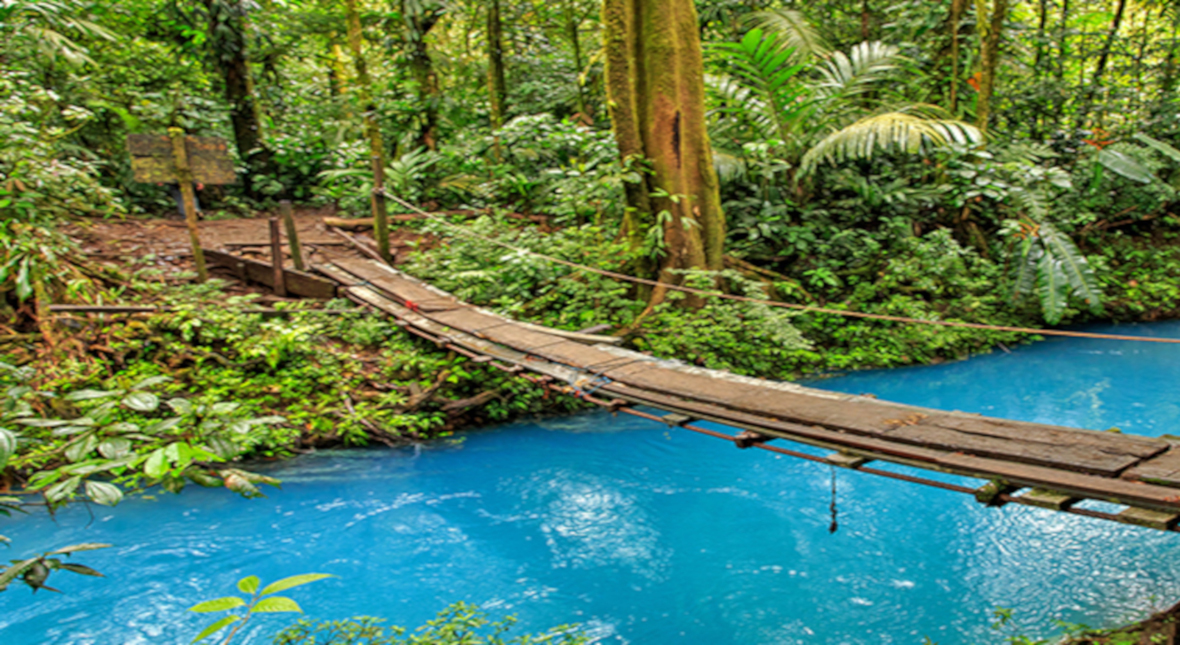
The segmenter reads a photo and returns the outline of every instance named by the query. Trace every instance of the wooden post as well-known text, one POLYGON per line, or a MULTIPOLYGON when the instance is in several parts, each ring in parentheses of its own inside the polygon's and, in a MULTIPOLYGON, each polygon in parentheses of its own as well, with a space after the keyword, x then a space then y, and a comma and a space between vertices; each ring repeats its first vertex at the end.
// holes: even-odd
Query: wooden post
POLYGON ((199 235, 195 195, 193 185, 193 175, 189 165, 186 147, 184 129, 174 127, 168 129, 172 145, 173 158, 176 171, 176 179, 178 183, 184 205, 186 222, 189 232, 191 245, 199 281, 204 282, 208 276, 199 235))
POLYGON ((302 272, 305 268, 303 257, 297 231, 293 217, 293 209, 291 200, 282 200, 280 203, 280 210, 283 221, 291 255, 295 269, 302 272))
POLYGON ((282 248, 279 219, 273 217, 269 219, 269 226, 271 245, 271 252, 274 275, 274 290, 276 295, 283 297, 287 295, 283 267, 282 248))
POLYGON ((384 188, 384 170, 381 155, 373 155, 372 160, 374 180, 372 204, 374 213, 374 234, 377 239, 378 248, 381 256, 386 262, 391 263, 388 216, 384 188))

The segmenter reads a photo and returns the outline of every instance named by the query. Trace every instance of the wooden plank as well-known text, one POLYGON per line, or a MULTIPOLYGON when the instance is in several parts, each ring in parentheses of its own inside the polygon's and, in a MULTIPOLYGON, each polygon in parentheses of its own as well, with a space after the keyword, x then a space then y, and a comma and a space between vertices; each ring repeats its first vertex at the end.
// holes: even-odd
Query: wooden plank
POLYGON ((1174 487, 1180 487, 1180 445, 1170 442, 1168 450, 1162 454, 1147 460, 1126 472, 1123 477, 1127 479, 1174 487))
MULTIPOLYGON (((176 183, 177 173, 172 157, 171 142, 166 135, 134 134, 127 136, 127 145, 135 180, 146 183, 176 183)), ((225 140, 217 137, 202 137, 186 136, 185 141, 189 164, 195 181, 208 185, 233 184, 238 180, 225 140)))
POLYGON ((336 259, 331 263, 357 276, 390 296, 401 304, 413 304, 409 308, 427 312, 445 311, 458 308, 471 308, 451 295, 426 286, 419 282, 406 279, 405 275, 389 267, 368 259, 336 259))
POLYGON ((1122 522, 1160 530, 1168 530, 1180 517, 1180 513, 1174 512, 1164 512, 1141 508, 1129 507, 1118 514, 1116 519, 1122 522))
POLYGON ((1076 497, 1066 494, 1050 490, 1036 488, 1019 496, 1019 501, 1023 504, 1054 510, 1065 510, 1080 500, 1076 497))
POLYGON ((842 452, 837 452, 829 455, 825 458, 828 463, 845 468, 856 469, 872 460, 860 455, 849 454, 842 452))
MULTIPOLYGON (((274 270, 271 264, 237 256, 219 251, 206 251, 206 255, 210 263, 228 268, 241 279, 258 283, 274 288, 274 270)), ((291 294, 303 297, 329 299, 337 297, 337 283, 310 274, 285 268, 283 272, 287 291, 291 294)))

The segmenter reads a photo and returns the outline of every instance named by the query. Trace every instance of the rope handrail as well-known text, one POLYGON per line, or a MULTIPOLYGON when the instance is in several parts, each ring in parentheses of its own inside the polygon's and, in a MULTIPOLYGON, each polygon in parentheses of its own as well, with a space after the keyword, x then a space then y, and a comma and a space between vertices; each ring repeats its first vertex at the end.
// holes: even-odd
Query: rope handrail
POLYGON ((723 293, 638 277, 585 265, 535 251, 476 233, 411 204, 394 195, 385 194, 387 197, 431 220, 436 221, 466 236, 500 246, 510 250, 542 259, 580 271, 593 273, 621 281, 653 287, 658 287, 690 294, 775 307, 810 313, 820 313, 854 318, 916 324, 1029 334, 1034 335, 1173 344, 1180 344, 1180 338, 1161 338, 1052 329, 1044 329, 954 321, 921 319, 899 316, 837 309, 777 301, 723 293))

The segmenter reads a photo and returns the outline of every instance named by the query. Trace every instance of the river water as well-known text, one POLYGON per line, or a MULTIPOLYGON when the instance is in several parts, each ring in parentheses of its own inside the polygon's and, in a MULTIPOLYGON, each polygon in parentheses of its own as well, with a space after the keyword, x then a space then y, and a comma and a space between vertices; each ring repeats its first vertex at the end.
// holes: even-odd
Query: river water
MULTIPOLYGON (((314 619, 377 615, 403 625, 419 625, 453 600, 479 603, 494 616, 517 615, 519 632, 575 621, 601 643, 663 644, 846 643, 988 643, 1002 640, 990 626, 994 608, 1009 607, 1026 633, 1055 634, 1055 620, 1110 626, 1180 600, 1180 536, 1029 508, 986 509, 962 495, 847 471, 836 472, 839 530, 830 534, 831 469, 758 450, 740 451, 718 440, 628 417, 593 413, 486 429, 452 442, 417 448, 322 452, 266 468, 285 483, 265 500, 244 500, 216 489, 127 501, 115 509, 74 507, 57 515, 0 519, 0 533, 14 538, 10 557, 81 541, 110 542, 116 547, 74 557, 108 574, 101 580, 59 572, 51 580, 64 594, 37 593, 16 585, 0 596, 0 644, 186 644, 209 619, 185 612, 187 606, 233 592, 235 580, 254 573, 265 581, 309 571, 339 576, 289 592, 314 619)), ((1157 435, 1180 430, 1180 346, 1085 340, 1053 340, 952 364, 855 374, 819 382, 819 387, 923 405, 1019 419, 1157 435)), ((239 643, 263 644, 291 615, 268 615, 247 631, 239 643)), ((1180 323, 1117 327, 1119 333, 1180 337, 1180 323)))

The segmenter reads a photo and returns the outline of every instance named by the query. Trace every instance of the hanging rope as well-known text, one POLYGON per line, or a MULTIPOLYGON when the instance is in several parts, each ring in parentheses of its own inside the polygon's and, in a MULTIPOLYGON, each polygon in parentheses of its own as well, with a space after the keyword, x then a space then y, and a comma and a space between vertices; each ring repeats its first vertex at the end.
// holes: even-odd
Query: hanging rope
POLYGON ((393 195, 387 197, 421 215, 455 230, 461 235, 496 245, 513 251, 542 259, 580 271, 593 273, 621 281, 672 290, 691 294, 794 310, 809 313, 819 313, 854 318, 936 326, 1019 333, 1035 335, 1174 344, 1180 344, 1180 338, 1158 338, 1064 330, 1018 327, 965 322, 919 319, 906 317, 836 309, 734 295, 646 279, 581 264, 545 254, 472 232, 441 217, 423 210, 393 195))
POLYGON ((837 491, 837 479, 835 466, 830 466, 831 474, 831 498, 829 510, 830 510, 831 520, 829 527, 829 533, 834 534, 838 529, 837 491))

